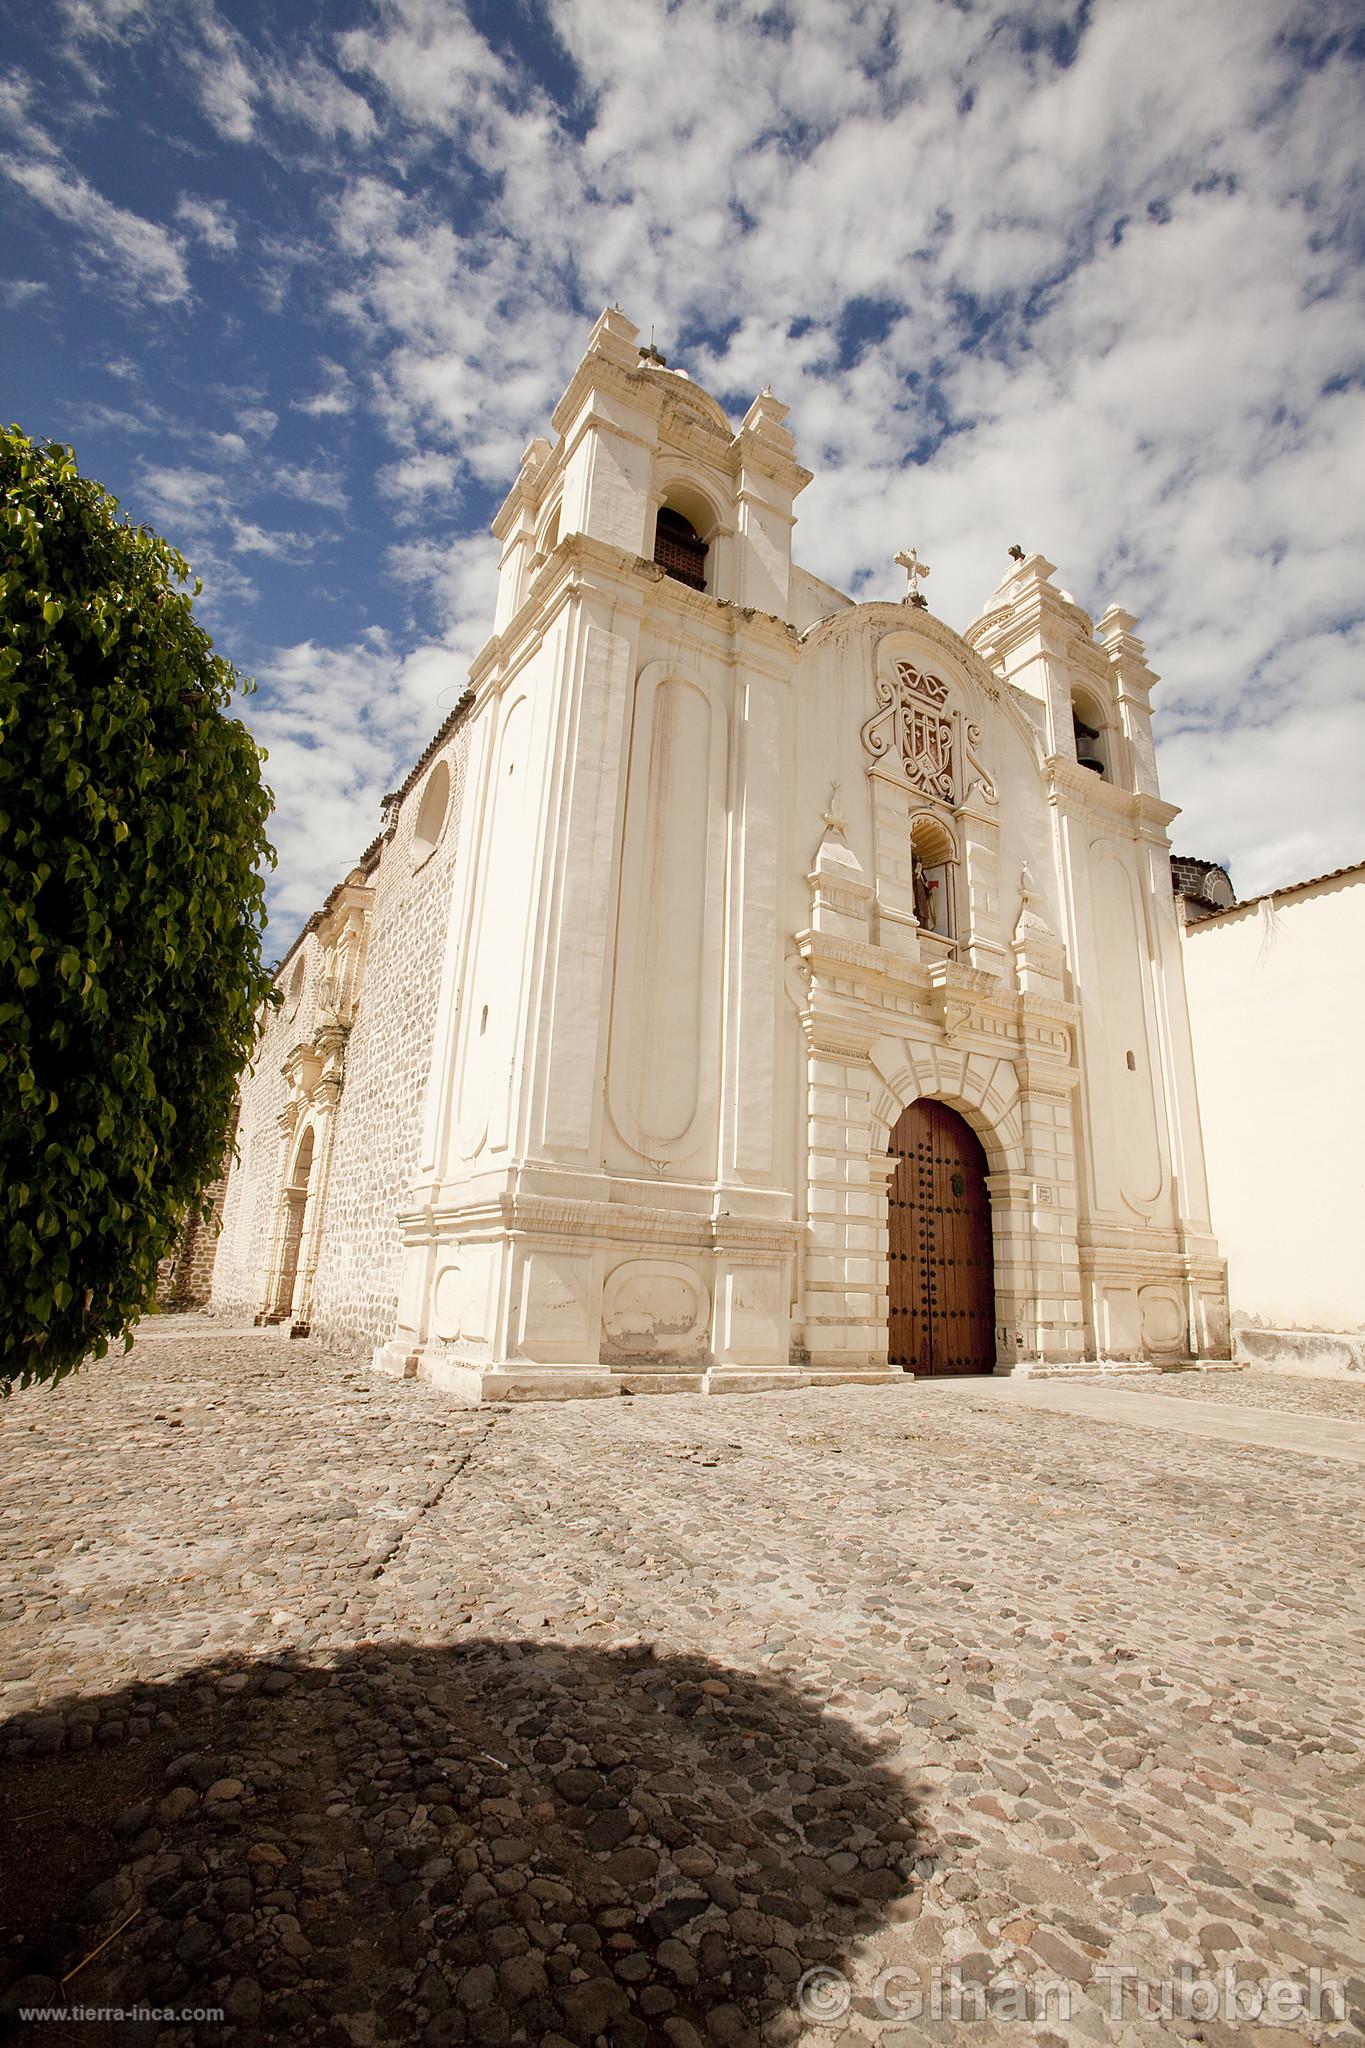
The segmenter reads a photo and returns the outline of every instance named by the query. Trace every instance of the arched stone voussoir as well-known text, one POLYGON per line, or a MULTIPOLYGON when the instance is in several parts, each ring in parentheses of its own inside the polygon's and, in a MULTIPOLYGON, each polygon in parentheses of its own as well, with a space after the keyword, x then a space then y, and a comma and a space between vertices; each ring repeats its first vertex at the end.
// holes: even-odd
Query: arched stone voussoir
POLYGON ((921 1096, 937 1099, 959 1111, 982 1141, 992 1172, 1023 1171, 1024 1139, 1017 1080, 1012 1063, 979 1053, 968 1053, 946 1046, 914 1046, 903 1039, 884 1038, 871 1048, 870 1065, 881 1086, 873 1089, 870 1109, 873 1151, 882 1152, 889 1146, 891 1132, 902 1111, 921 1096))

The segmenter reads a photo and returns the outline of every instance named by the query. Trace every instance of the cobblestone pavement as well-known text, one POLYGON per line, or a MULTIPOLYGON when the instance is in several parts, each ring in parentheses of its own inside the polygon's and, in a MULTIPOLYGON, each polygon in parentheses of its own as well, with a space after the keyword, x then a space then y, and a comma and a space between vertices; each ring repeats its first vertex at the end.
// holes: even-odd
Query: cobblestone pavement
MULTIPOLYGON (((469 1413, 298 1344, 189 1323, 0 1410, 0 1713, 2 2009, 51 2003, 61 1978, 72 2007, 222 2008, 222 2021, 20 2022, 19 2037, 55 2041, 594 2044, 911 2043, 1365 2040, 1365 1850, 1357 1467, 1008 1406, 973 1385, 725 1398, 654 1397, 469 1413), (1346 1987, 1347 2017, 1271 2027, 1245 2018, 1268 1981, 1304 1985, 1312 1968, 1346 1987), (913 2016, 938 1981, 949 2019, 913 2016), (1234 2018, 1223 1970, 1244 1986, 1234 2018)), ((1250 1375, 1201 1382, 1216 1399, 1250 1375)))
POLYGON ((1229 1371, 1168 1373, 1131 1379, 1116 1375, 1118 1384, 1135 1386, 1166 1397, 1201 1400, 1215 1400, 1237 1406, 1311 1416, 1335 1417, 1345 1421, 1365 1422, 1365 1381, 1253 1368, 1229 1371))

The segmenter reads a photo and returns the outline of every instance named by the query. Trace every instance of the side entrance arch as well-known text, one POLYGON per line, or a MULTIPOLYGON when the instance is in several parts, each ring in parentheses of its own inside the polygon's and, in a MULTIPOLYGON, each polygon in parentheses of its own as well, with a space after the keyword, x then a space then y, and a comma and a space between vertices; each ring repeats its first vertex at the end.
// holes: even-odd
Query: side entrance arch
POLYGON ((989 1373, 995 1368, 995 1314, 991 1210, 986 1184, 987 1162, 981 1143, 962 1117, 939 1101, 922 1097, 903 1111, 892 1131, 888 1148, 894 1162, 889 1185, 889 1364, 920 1376, 989 1373))
POLYGON ((315 1144, 313 1127, 308 1126, 299 1145, 289 1183, 282 1192, 275 1277, 264 1320, 271 1322, 287 1320, 293 1313, 300 1254, 308 1205, 315 1144))

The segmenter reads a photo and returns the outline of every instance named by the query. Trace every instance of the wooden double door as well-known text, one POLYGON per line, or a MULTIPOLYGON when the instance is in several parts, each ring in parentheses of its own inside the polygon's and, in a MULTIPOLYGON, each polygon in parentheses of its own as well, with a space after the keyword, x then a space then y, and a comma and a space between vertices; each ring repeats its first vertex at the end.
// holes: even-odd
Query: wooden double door
POLYGON ((962 1117, 939 1101, 921 1098, 904 1111, 891 1134, 889 1149, 895 1162, 889 1186, 889 1363, 920 1376, 989 1373, 995 1365, 992 1229, 984 1149, 962 1117))

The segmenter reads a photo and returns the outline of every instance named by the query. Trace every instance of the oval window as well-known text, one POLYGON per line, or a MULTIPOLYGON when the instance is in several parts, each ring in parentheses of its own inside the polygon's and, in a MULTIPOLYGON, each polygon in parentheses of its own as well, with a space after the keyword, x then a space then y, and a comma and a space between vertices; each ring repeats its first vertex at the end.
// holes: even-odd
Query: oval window
POLYGON ((427 781, 418 811, 414 832, 413 848, 414 862, 419 865, 433 853, 440 839, 445 823, 449 804, 450 782, 449 767, 442 761, 437 763, 427 781))

